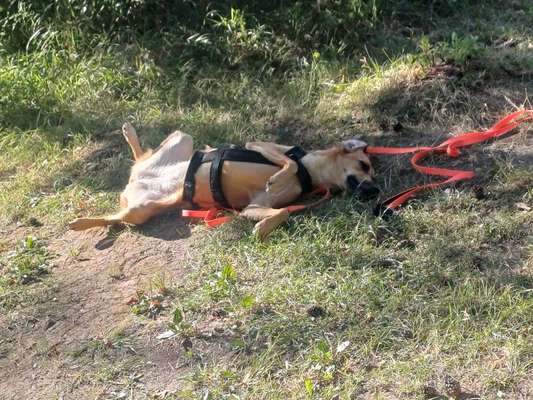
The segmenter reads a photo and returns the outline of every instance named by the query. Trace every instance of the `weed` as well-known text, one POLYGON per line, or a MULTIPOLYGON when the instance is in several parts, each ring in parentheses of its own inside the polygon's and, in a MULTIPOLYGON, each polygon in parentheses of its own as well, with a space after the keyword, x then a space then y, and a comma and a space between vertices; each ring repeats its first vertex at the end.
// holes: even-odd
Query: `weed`
POLYGON ((437 44, 440 54, 445 58, 450 59, 460 65, 466 65, 470 61, 482 55, 483 49, 476 36, 459 37, 457 33, 453 31, 450 42, 441 42, 437 44))
POLYGON ((141 290, 138 290, 135 295, 128 300, 128 304, 131 308, 131 312, 136 315, 142 315, 151 318, 155 319, 161 311, 163 307, 164 294, 160 293, 153 293, 149 294, 141 290))
POLYGON ((192 355, 190 352, 192 345, 189 338, 198 333, 191 323, 186 320, 185 315, 180 305, 174 307, 174 311, 172 313, 172 317, 168 324, 169 329, 175 333, 180 335, 184 340, 182 343, 185 349, 188 353, 188 355, 192 355))
POLYGON ((41 282, 54 266, 51 261, 52 255, 46 248, 42 240, 40 240, 33 236, 29 236, 17 242, 14 249, 10 250, 6 242, 4 251, 0 251, 0 308, 10 309, 16 306, 22 306, 26 304, 28 299, 31 302, 32 297, 28 295, 32 283, 41 282))
POLYGON ((116 264, 112 264, 107 267, 107 272, 110 278, 114 280, 120 280, 124 278, 124 274, 123 267, 120 265, 116 264))
POLYGON ((49 272, 52 266, 50 262, 51 255, 46 249, 44 245, 36 238, 32 236, 27 236, 26 238, 18 242, 14 250, 5 252, 0 262, 0 266, 2 270, 2 277, 1 286, 6 287, 23 284, 27 284, 38 281, 41 277, 49 272))
POLYGON ((147 290, 140 289, 136 291, 135 295, 130 298, 127 303, 130 307, 131 312, 136 315, 140 315, 154 319, 158 316, 160 312, 169 307, 168 301, 174 296, 174 292, 168 286, 166 277, 159 275, 155 275, 150 281, 147 290))
POLYGON ((220 299, 229 296, 233 293, 237 286, 235 286, 237 274, 234 268, 231 264, 225 264, 220 271, 218 271, 206 282, 205 289, 211 298, 216 299, 220 299))

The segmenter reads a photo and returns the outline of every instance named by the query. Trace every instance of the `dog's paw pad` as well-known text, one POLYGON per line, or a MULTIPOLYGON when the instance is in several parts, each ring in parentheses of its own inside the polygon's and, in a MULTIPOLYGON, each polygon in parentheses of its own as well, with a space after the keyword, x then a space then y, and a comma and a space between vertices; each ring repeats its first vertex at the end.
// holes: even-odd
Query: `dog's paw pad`
POLYGON ((125 137, 129 137, 136 136, 136 132, 134 127, 133 126, 133 125, 128 122, 127 122, 123 124, 122 128, 122 132, 125 137))
POLYGON ((261 222, 258 222, 254 227, 252 232, 254 236, 255 236, 261 240, 263 240, 266 236, 268 233, 269 232, 265 232, 265 225, 262 220, 261 222))

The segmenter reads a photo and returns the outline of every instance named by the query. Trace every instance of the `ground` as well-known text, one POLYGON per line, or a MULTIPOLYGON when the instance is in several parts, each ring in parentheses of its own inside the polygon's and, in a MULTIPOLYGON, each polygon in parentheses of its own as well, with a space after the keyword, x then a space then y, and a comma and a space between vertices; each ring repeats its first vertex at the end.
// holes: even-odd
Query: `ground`
MULTIPOLYGON (((34 308, 17 310, 9 319, 3 318, 1 327, 3 340, 2 377, 2 393, 9 398, 32 398, 38 393, 44 398, 79 398, 83 396, 112 395, 125 390, 129 393, 131 385, 143 376, 142 383, 133 387, 138 393, 159 392, 172 387, 172 374, 181 369, 187 361, 176 344, 169 341, 159 342, 150 337, 156 327, 136 325, 124 295, 134 296, 139 287, 148 286, 158 276, 162 283, 176 279, 186 272, 176 261, 184 258, 188 251, 186 240, 176 243, 178 239, 191 235, 185 224, 174 216, 157 219, 158 226, 146 227, 143 237, 129 231, 113 237, 104 232, 78 233, 66 231, 49 236, 47 247, 55 254, 53 272, 58 279, 34 288, 33 296, 34 308), (115 385, 99 384, 101 379, 117 381, 115 385), (120 371, 127 364, 128 375, 124 377, 120 371), (88 360, 96 366, 85 365, 88 360), (12 347, 20 350, 12 353, 12 347), (150 373, 151 368, 157 373, 150 373)), ((36 233, 18 227, 10 235, 18 237, 36 233)))
MULTIPOLYGON (((251 235, 253 223, 238 218, 214 231, 181 218, 177 212, 158 217, 139 227, 125 226, 72 233, 66 223, 76 217, 115 211, 131 165, 131 155, 119 132, 123 121, 133 122, 145 147, 154 147, 175 128, 193 135, 197 147, 263 139, 317 149, 357 134, 372 145, 433 145, 462 132, 486 129, 510 112, 531 107, 533 59, 532 10, 527 2, 513 1, 509 7, 493 2, 482 10, 466 1, 461 13, 436 16, 448 2, 432 2, 428 26, 412 13, 378 23, 351 57, 332 58, 325 52, 301 50, 297 65, 282 71, 270 57, 258 70, 241 60, 257 56, 254 39, 267 41, 262 51, 288 51, 283 43, 273 50, 264 26, 235 30, 242 15, 234 11, 219 27, 227 27, 226 50, 244 65, 203 64, 203 59, 177 54, 168 37, 158 37, 154 46, 140 36, 125 42, 96 35, 88 39, 73 28, 38 30, 22 51, 13 52, 4 45, 0 67, 0 219, 0 399, 300 399, 419 399, 440 398, 527 399, 533 397, 532 375, 533 271, 533 124, 524 124, 503 138, 464 149, 458 160, 435 156, 426 163, 476 170, 474 180, 422 194, 389 218, 373 217, 372 203, 343 194, 317 209, 294 215, 263 243, 251 235)), ((384 197, 429 179, 412 171, 407 156, 376 156, 373 160, 384 197)))

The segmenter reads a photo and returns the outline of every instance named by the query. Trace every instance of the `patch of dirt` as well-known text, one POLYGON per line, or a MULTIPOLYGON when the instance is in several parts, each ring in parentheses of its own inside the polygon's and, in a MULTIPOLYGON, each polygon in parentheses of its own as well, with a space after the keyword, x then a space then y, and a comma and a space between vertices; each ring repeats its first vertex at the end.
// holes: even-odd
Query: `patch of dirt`
MULTIPOLYGON (((127 304, 127 300, 155 276, 162 276, 170 282, 178 280, 186 272, 183 261, 192 242, 190 227, 174 214, 157 218, 140 228, 98 229, 81 232, 63 231, 49 236, 48 249, 57 255, 51 277, 31 290, 31 306, 22 305, 0 317, 0 399, 47 398, 77 399, 86 398, 121 398, 123 389, 146 393, 156 390, 176 390, 177 373, 191 362, 179 340, 158 340, 154 337, 166 328, 157 321, 152 324, 133 316, 127 304)), ((24 237, 29 230, 18 227, 11 230, 10 237, 24 237)))

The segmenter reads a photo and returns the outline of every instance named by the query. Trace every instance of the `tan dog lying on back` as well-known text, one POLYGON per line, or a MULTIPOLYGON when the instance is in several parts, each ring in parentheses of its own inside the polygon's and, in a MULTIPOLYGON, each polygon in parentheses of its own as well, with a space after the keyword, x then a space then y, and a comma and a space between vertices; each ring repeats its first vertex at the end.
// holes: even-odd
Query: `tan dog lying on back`
MULTIPOLYGON (((193 152, 193 140, 191 136, 178 131, 169 135, 155 151, 141 149, 135 129, 127 122, 122 129, 125 138, 132 150, 135 161, 128 184, 120 196, 120 211, 113 215, 96 218, 79 218, 69 223, 70 229, 79 230, 122 223, 141 224, 153 216, 178 208, 190 208, 193 204, 203 208, 209 208, 217 205, 210 190, 210 162, 201 164, 194 176, 194 196, 191 202, 184 200, 184 183, 193 152)), ((228 160, 224 162, 221 172, 221 185, 228 204, 235 210, 241 210, 240 215, 258 221, 253 232, 263 238, 287 219, 289 214, 286 208, 302 194, 302 186, 298 177, 298 163, 284 154, 292 147, 265 142, 249 142, 245 147, 260 154, 273 165, 228 160)), ((355 190, 367 195, 374 195, 379 192, 372 182, 374 171, 365 150, 366 144, 358 139, 349 139, 334 147, 324 150, 311 151, 298 161, 306 168, 313 187, 324 187, 333 190, 355 190)))

